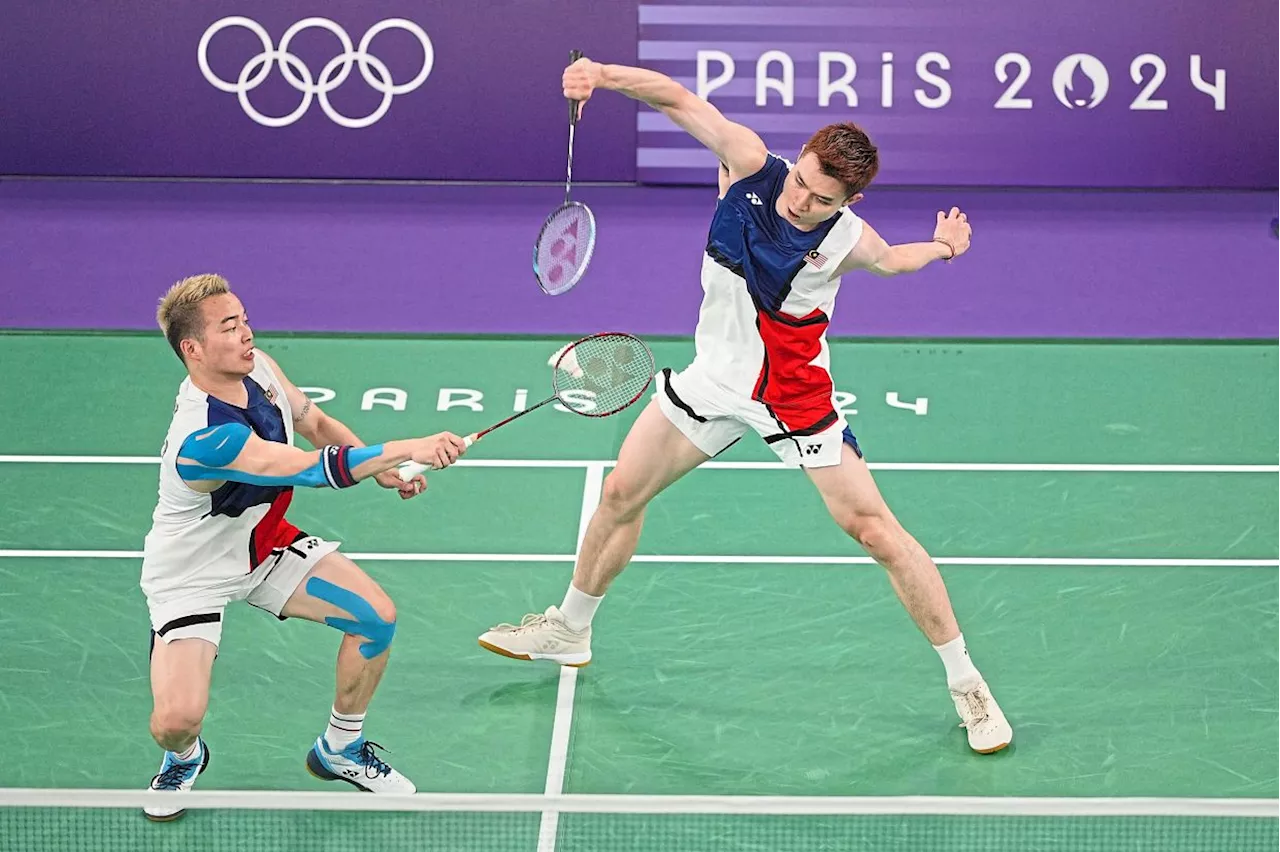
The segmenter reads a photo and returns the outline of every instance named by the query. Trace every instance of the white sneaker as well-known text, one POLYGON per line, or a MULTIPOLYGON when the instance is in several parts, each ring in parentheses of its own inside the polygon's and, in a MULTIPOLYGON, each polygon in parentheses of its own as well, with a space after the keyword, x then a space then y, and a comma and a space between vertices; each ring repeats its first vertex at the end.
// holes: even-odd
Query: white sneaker
POLYGON ((308 753, 306 763, 308 771, 321 780, 337 780, 344 781, 365 792, 409 794, 416 792, 416 787, 411 781, 376 755, 373 748, 382 748, 379 744, 368 741, 362 737, 341 751, 335 752, 330 750, 322 734, 308 753))
POLYGON ((1000 751, 1009 745, 1013 736, 1012 729, 984 680, 980 680, 971 686, 961 686, 950 690, 956 708, 962 720, 960 727, 967 728, 968 741, 971 748, 978 753, 988 754, 1000 751))
POLYGON ((500 624, 479 636, 479 644, 488 650, 507 657, 524 660, 546 660, 562 665, 577 667, 586 666, 591 660, 590 638, 591 630, 590 624, 581 631, 572 630, 565 622, 563 615, 554 605, 544 612, 526 615, 519 625, 500 624))
MULTIPOLYGON (((209 761, 209 750, 203 740, 198 738, 199 752, 190 760, 185 762, 178 759, 175 753, 166 750, 160 772, 152 780, 148 790, 159 791, 185 792, 191 789, 197 777, 207 768, 209 761)), ((144 816, 153 821, 169 821, 177 819, 185 813, 185 809, 181 807, 144 807, 144 816)))

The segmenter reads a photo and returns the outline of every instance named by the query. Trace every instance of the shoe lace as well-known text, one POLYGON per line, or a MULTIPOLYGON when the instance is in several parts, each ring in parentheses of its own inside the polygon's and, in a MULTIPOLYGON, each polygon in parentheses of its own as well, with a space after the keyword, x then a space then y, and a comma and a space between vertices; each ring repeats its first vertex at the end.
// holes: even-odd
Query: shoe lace
POLYGON ((985 692, 979 687, 957 695, 964 701, 967 712, 966 717, 958 726, 965 728, 974 728, 989 719, 990 713, 985 692))
POLYGON ((194 764, 190 763, 176 762, 153 777, 152 789, 163 790, 178 790, 186 779, 193 768, 194 764))
POLYGON ((524 616, 519 625, 504 623, 496 625, 492 630, 504 632, 512 632, 528 630, 545 624, 548 620, 545 613, 531 613, 524 616))
POLYGON ((387 763, 379 758, 374 752, 374 748, 387 750, 379 744, 365 739, 356 753, 356 762, 364 766, 366 777, 373 778, 389 775, 391 768, 387 763))

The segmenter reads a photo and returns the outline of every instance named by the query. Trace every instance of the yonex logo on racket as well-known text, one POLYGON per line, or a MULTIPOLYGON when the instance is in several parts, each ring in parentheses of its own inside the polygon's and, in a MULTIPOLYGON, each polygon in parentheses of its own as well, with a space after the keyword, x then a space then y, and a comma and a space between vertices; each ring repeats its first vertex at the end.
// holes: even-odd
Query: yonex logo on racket
POLYGON ((395 95, 413 92, 425 82, 434 65, 434 48, 426 32, 414 22, 399 18, 382 20, 369 28, 355 47, 347 31, 330 19, 319 17, 306 18, 290 26, 283 35, 278 48, 274 47, 265 28, 252 19, 240 16, 229 16, 216 21, 204 32, 198 47, 198 64, 206 80, 220 91, 236 94, 243 111, 255 122, 266 127, 283 127, 293 124, 306 113, 317 96, 326 115, 339 126, 356 129, 370 126, 385 116, 395 95), (386 64, 368 51, 373 38, 387 29, 404 29, 417 39, 423 51, 422 65, 417 75, 405 83, 395 83, 386 64), (208 60, 209 44, 218 33, 230 27, 243 27, 258 37, 262 51, 248 58, 234 81, 225 80, 213 72, 208 60), (366 84, 383 95, 380 104, 369 115, 354 118, 338 113, 327 96, 347 80, 355 62, 366 84), (271 73, 273 63, 278 67, 286 82, 303 95, 300 105, 285 116, 268 116, 259 111, 249 100, 249 93, 262 84, 271 73), (318 27, 333 33, 341 44, 342 52, 330 60, 316 77, 299 57, 289 52, 290 43, 301 31, 318 27))
POLYGON ((555 295, 568 290, 580 280, 592 256, 595 236, 594 217, 586 206, 578 202, 570 202, 553 213, 543 225, 534 249, 534 270, 540 284, 547 293, 555 295))
POLYGON ((558 284, 571 275, 578 265, 578 244, 580 225, 579 219, 573 219, 565 229, 556 236, 549 249, 549 253, 555 262, 547 272, 547 277, 550 282, 558 284))

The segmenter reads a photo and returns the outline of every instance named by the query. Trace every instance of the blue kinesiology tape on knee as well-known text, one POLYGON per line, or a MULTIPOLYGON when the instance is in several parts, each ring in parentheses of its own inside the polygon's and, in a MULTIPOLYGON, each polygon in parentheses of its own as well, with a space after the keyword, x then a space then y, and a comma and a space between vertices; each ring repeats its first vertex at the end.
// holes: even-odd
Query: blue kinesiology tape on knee
POLYGON ((326 617, 325 623, 348 634, 363 636, 370 640, 360 644, 360 652, 367 660, 382 654, 390 645, 395 632, 396 622, 383 620, 369 603, 359 595, 318 577, 313 577, 307 581, 306 590, 311 596, 331 604, 351 614, 353 619, 326 617))

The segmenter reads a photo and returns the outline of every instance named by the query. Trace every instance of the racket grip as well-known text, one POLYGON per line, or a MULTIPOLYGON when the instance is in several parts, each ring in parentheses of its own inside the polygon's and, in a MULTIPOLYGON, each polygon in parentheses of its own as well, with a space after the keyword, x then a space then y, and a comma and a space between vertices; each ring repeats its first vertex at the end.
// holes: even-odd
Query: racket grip
POLYGON ((432 468, 426 465, 411 461, 398 465, 398 473, 402 481, 409 482, 418 475, 432 469, 432 468))
MULTIPOLYGON (((578 117, 579 102, 572 99, 567 99, 569 107, 569 120, 571 125, 575 125, 578 117)), ((575 49, 570 51, 570 65, 583 57, 583 51, 575 49)))
MULTIPOLYGON (((409 482, 415 477, 429 470, 438 469, 433 466, 412 461, 408 461, 400 464, 397 468, 398 475, 402 481, 409 482)), ((477 439, 476 434, 465 436, 464 441, 465 445, 469 448, 477 439)))

